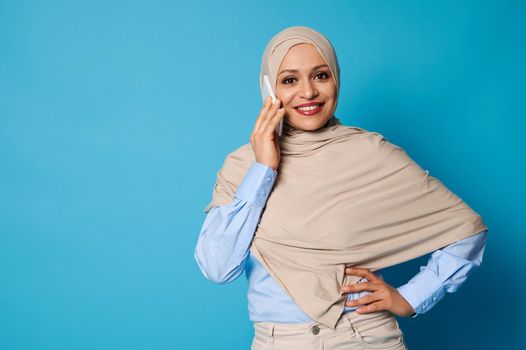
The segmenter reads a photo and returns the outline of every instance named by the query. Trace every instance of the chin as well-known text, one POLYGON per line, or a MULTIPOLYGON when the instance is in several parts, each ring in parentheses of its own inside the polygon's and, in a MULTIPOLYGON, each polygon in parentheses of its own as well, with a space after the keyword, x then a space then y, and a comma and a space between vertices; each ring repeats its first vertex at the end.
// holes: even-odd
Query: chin
POLYGON ((326 117, 328 118, 323 118, 322 120, 316 119, 308 120, 304 120, 296 118, 295 117, 292 121, 289 117, 287 120, 288 123, 294 127, 294 128, 299 129, 306 131, 314 131, 323 127, 327 122, 330 118, 331 117, 326 117))
POLYGON ((321 128, 322 128, 325 123, 321 123, 323 124, 315 125, 306 125, 304 124, 300 125, 294 124, 290 124, 296 129, 297 129, 305 131, 315 131, 321 128))

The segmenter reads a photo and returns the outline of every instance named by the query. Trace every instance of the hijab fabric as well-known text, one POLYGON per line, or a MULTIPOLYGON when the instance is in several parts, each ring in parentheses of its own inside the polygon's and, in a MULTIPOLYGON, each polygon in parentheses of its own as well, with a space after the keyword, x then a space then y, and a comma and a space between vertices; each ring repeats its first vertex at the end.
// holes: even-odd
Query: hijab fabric
MULTIPOLYGON (((459 240, 487 229, 481 217, 440 181, 421 168, 402 148, 388 141, 383 135, 354 126, 345 126, 333 115, 323 127, 314 131, 297 130, 285 122, 280 141, 281 159, 273 189, 269 196, 256 229, 250 251, 269 273, 307 315, 316 321, 334 328, 343 311, 346 297, 340 293, 341 285, 355 283, 362 277, 345 275, 345 266, 363 267, 374 271, 402 263, 427 254, 459 240)), ((271 39, 263 54, 260 77, 267 73, 274 88, 280 64, 290 48, 300 43, 309 43, 315 46, 329 66, 339 92, 339 67, 335 52, 330 42, 320 33, 310 28, 301 26, 286 28, 271 39)), ((216 206, 232 203, 236 191, 256 157, 249 142, 228 154, 218 174, 212 198, 205 212, 216 206)))

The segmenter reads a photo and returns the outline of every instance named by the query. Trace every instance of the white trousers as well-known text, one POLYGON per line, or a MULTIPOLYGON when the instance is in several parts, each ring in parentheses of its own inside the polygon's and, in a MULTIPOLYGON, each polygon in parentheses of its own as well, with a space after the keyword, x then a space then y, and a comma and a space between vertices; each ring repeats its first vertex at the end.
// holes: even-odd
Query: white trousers
POLYGON ((255 333, 251 349, 256 350, 337 350, 372 349, 407 350, 403 335, 395 316, 389 311, 384 310, 366 314, 359 314, 353 311, 345 314, 339 320, 335 329, 316 322, 304 324, 294 324, 259 322, 254 322, 255 333))

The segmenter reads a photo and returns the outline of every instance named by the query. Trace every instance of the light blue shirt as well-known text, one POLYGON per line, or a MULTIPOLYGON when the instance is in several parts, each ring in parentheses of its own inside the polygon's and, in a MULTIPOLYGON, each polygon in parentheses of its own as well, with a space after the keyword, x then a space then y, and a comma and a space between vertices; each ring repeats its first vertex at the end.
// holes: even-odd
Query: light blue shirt
MULTIPOLYGON (((220 284, 231 282, 245 272, 248 283, 248 305, 250 320, 255 321, 289 323, 309 323, 313 320, 303 312, 251 254, 249 249, 263 209, 274 184, 277 172, 262 163, 254 162, 236 191, 234 201, 230 204, 214 207, 208 212, 198 238, 194 256, 201 271, 207 279, 220 284)), ((426 312, 442 299, 446 292, 455 292, 466 280, 469 274, 481 265, 486 241, 486 230, 458 241, 432 253, 426 266, 421 266, 419 272, 405 284, 397 288, 400 293, 416 311, 413 318, 426 312)), ((370 293, 369 291, 348 293, 348 300, 352 300, 370 293)), ((345 307, 344 312, 354 311, 357 307, 345 307)), ((383 279, 380 269, 374 273, 383 279)))

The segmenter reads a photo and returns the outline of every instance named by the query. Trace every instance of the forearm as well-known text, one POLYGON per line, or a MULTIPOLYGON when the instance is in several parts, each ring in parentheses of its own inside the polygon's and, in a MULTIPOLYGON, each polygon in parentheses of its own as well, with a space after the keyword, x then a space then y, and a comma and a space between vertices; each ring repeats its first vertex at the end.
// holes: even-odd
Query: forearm
POLYGON ((445 296, 446 292, 452 293, 459 289, 465 282, 470 274, 478 268, 481 264, 486 242, 486 231, 481 232, 454 243, 434 252, 430 257, 426 266, 420 266, 420 272, 413 277, 408 283, 397 288, 399 292, 408 302, 416 312, 412 317, 415 317, 428 311, 435 305, 445 296))
POLYGON ((265 204, 275 180, 276 172, 264 165, 255 162, 249 170, 236 192, 233 203, 212 208, 208 213, 200 233, 194 255, 197 263, 204 276, 215 283, 227 283, 232 281, 242 273, 252 239, 265 204))

